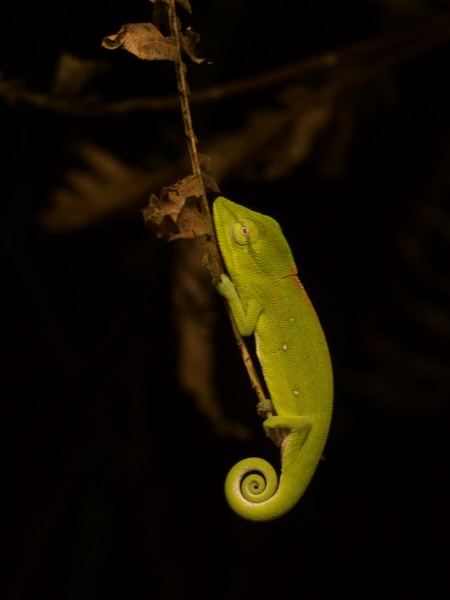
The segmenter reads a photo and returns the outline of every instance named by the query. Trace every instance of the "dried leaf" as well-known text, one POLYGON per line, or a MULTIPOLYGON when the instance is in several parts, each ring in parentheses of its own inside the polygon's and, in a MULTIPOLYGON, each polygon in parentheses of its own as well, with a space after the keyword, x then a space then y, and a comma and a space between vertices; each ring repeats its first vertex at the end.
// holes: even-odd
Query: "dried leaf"
POLYGON ((195 48, 200 40, 200 35, 195 32, 188 26, 184 35, 181 31, 180 34, 181 48, 184 53, 195 63, 199 64, 205 61, 207 59, 198 57, 195 53, 195 48))
POLYGON ((177 52, 175 39, 172 36, 166 37, 151 23, 132 23, 123 25, 117 34, 105 37, 102 42, 102 46, 108 49, 113 50, 122 47, 139 58, 146 60, 162 60, 177 61, 177 52))
POLYGON ((201 200, 203 193, 202 183, 195 177, 191 175, 170 186, 162 189, 160 198, 152 194, 148 207, 142 210, 145 224, 159 238, 164 237, 169 241, 180 238, 191 238, 211 234, 211 225, 209 217, 202 210, 201 200))
MULTIPOLYGON (((107 49, 114 50, 119 48, 123 48, 141 59, 148 60, 163 60, 178 61, 177 44, 174 36, 164 36, 156 26, 151 23, 130 23, 122 26, 118 33, 105 37, 102 41, 102 46, 107 49)), ((206 59, 198 57, 195 52, 195 48, 201 37, 188 26, 184 34, 180 29, 179 36, 181 51, 186 55, 194 62, 198 64, 205 62, 206 59)))

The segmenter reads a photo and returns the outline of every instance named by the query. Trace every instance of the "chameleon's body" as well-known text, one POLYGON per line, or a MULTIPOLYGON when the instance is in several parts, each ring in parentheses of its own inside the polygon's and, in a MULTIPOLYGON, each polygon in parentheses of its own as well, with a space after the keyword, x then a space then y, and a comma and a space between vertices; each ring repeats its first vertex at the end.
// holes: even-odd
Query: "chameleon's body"
POLYGON ((290 510, 301 498, 314 473, 323 451, 331 421, 333 392, 332 369, 327 345, 319 320, 297 276, 297 270, 291 251, 278 223, 270 217, 262 215, 219 196, 213 204, 214 222, 219 245, 229 276, 223 275, 217 289, 227 300, 240 333, 244 336, 254 333, 257 353, 275 414, 264 421, 264 427, 268 433, 276 429, 286 433, 282 445, 282 464, 280 482, 270 464, 260 458, 251 458, 241 461, 230 470, 225 483, 225 491, 228 502, 235 512, 247 519, 261 521, 275 519, 290 510))

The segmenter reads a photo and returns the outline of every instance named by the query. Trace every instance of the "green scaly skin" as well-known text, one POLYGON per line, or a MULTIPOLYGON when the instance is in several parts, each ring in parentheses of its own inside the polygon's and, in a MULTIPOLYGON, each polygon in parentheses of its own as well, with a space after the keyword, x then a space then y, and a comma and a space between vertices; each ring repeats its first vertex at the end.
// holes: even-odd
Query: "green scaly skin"
POLYGON ((265 521, 278 518, 293 508, 303 495, 315 471, 322 454, 328 433, 332 412, 333 386, 331 362, 326 341, 319 320, 297 276, 297 270, 291 251, 278 223, 272 218, 253 211, 219 196, 213 204, 214 222, 219 245, 229 276, 223 275, 216 288, 227 300, 241 336, 255 335, 256 349, 275 414, 263 422, 266 433, 278 428, 287 433, 281 447, 281 473, 279 482, 275 471, 269 463, 259 458, 249 458, 239 462, 230 471, 225 482, 225 495, 232 509, 244 518, 256 521, 265 521))

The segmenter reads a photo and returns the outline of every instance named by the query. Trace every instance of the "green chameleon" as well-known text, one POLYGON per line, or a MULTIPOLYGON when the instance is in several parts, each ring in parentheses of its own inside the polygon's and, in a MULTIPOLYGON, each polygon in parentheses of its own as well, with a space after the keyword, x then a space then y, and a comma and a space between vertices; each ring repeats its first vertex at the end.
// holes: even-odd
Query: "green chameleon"
POLYGON ((297 269, 289 246, 278 223, 270 217, 258 213, 219 196, 213 204, 213 217, 219 245, 229 276, 223 274, 217 286, 218 292, 226 298, 241 336, 255 335, 256 350, 270 397, 268 404, 273 415, 262 423, 267 434, 274 439, 281 434, 281 473, 279 482, 274 468, 265 460, 258 458, 248 458, 237 463, 230 471, 225 482, 225 492, 227 500, 233 510, 242 517, 256 521, 265 521, 278 518, 294 507, 305 491, 321 458, 329 429, 332 412, 333 385, 332 370, 327 344, 318 318, 297 276, 297 269))

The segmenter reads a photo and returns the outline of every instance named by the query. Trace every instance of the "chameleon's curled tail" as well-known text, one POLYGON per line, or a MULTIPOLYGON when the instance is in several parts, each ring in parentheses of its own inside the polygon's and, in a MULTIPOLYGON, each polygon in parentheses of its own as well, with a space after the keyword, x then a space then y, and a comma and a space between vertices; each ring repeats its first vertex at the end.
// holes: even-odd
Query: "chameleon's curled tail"
POLYGON ((267 520, 275 518, 280 515, 269 516, 261 515, 262 511, 257 508, 265 508, 264 505, 273 498, 278 486, 278 479, 277 474, 272 465, 263 459, 254 457, 242 460, 235 465, 228 473, 225 483, 225 494, 228 502, 231 507, 236 513, 245 518, 253 520, 267 520), (256 506, 257 510, 253 510, 256 506))
POLYGON ((321 452, 311 452, 310 445, 319 443, 323 446, 323 441, 308 435, 313 424, 309 418, 296 416, 282 417, 275 416, 265 422, 265 427, 288 427, 290 431, 282 446, 282 468, 279 482, 274 468, 265 460, 258 458, 248 458, 237 463, 228 473, 225 483, 225 494, 230 507, 243 518, 256 521, 266 521, 278 518, 293 508, 300 499, 309 483, 315 471, 321 452))

